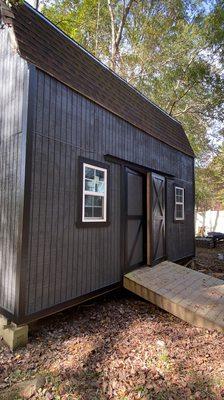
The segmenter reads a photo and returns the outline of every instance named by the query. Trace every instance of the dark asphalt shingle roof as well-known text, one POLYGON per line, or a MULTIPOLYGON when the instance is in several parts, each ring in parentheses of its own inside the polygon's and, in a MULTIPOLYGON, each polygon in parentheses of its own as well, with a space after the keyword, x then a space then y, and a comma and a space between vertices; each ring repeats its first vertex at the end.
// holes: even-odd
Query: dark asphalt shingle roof
POLYGON ((29 5, 25 3, 10 10, 5 7, 3 1, 0 0, 2 18, 7 23, 11 22, 13 26, 17 42, 20 55, 29 62, 34 64, 39 68, 101 106, 122 118, 150 135, 180 151, 191 156, 195 156, 187 137, 181 124, 167 114, 153 103, 105 66, 99 61, 74 41, 67 36, 43 16, 29 5), (14 17, 11 16, 13 11, 14 17))

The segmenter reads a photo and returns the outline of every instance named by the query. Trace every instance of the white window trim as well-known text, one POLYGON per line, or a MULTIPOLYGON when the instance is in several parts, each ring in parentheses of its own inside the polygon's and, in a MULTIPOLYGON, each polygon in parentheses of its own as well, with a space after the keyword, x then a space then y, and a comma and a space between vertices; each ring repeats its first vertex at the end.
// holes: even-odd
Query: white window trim
POLYGON ((185 192, 184 188, 176 186, 175 187, 175 220, 179 221, 183 221, 185 218, 185 192), (181 205, 182 207, 183 214, 182 217, 177 217, 176 214, 177 205, 181 205), (183 201, 179 202, 180 201, 176 201, 176 195, 177 189, 182 191, 182 195, 183 201))
POLYGON ((82 204, 82 222, 86 223, 86 222, 90 223, 99 222, 107 222, 107 172, 108 172, 106 168, 99 167, 96 165, 85 163, 83 163, 83 183, 82 204), (85 190, 85 168, 88 167, 95 170, 99 170, 104 172, 104 178, 105 176, 104 185, 104 193, 100 192, 96 192, 90 191, 85 190), (85 196, 87 195, 99 197, 103 197, 103 214, 104 218, 99 218, 91 217, 89 218, 85 217, 85 196))

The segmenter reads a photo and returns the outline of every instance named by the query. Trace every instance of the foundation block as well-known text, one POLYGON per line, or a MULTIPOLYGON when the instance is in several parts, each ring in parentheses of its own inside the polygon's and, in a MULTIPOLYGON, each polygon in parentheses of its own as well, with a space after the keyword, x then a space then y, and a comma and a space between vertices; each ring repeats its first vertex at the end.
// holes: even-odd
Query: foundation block
POLYGON ((17 325, 13 323, 8 321, 4 316, 0 315, 0 335, 11 350, 14 350, 20 347, 21 347, 25 346, 28 342, 28 325, 17 325))

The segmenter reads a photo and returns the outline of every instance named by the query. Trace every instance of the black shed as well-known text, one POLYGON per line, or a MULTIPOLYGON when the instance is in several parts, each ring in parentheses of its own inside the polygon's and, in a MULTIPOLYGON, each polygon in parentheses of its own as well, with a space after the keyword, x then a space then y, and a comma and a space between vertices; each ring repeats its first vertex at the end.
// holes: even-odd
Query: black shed
POLYGON ((164 259, 175 261, 185 260, 194 256, 194 154, 181 124, 145 97, 67 36, 27 3, 9 8, 0 0, 0 270, 0 312, 15 323, 21 324, 65 308, 106 291, 110 290, 121 284, 123 275, 140 265, 152 265, 164 259))

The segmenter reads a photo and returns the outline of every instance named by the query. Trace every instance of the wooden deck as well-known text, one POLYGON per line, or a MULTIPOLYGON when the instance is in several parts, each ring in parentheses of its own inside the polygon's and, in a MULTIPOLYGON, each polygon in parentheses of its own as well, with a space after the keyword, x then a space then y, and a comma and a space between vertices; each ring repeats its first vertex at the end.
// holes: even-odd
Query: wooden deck
POLYGON ((224 281, 212 277, 171 262, 165 261, 153 267, 144 266, 129 273, 124 276, 124 287, 134 293, 187 322, 197 326, 209 329, 216 329, 224 331, 224 281))

